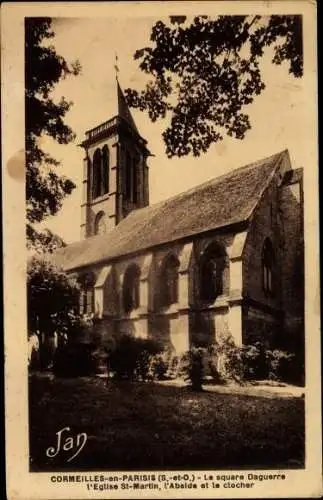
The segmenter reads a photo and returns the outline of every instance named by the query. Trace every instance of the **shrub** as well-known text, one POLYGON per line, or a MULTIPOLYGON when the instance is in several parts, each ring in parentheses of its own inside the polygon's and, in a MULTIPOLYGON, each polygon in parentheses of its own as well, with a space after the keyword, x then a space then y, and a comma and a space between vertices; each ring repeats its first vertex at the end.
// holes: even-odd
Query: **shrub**
POLYGON ((148 380, 150 370, 152 357, 162 350, 160 345, 154 339, 147 339, 137 338, 126 334, 124 334, 115 339, 114 345, 111 344, 108 354, 108 371, 113 373, 117 379, 122 379, 135 380, 135 379, 148 380))
POLYGON ((264 379, 268 378, 268 366, 266 354, 266 349, 264 345, 260 342, 256 342, 255 344, 247 345, 243 345, 241 349, 241 353, 243 368, 243 377, 247 380, 264 379))
POLYGON ((193 347, 190 352, 190 357, 189 376, 190 382, 191 380, 192 389, 196 391, 202 391, 202 384, 204 372, 203 367, 203 360, 204 350, 201 348, 195 348, 193 347))
POLYGON ((158 342, 152 339, 136 339, 138 346, 138 356, 136 364, 136 378, 139 378, 144 381, 152 377, 151 369, 152 359, 156 355, 161 352, 161 347, 158 342))
POLYGON ((182 378, 186 379, 188 374, 188 370, 190 365, 190 355, 189 351, 180 355, 175 355, 173 358, 171 366, 171 372, 173 376, 172 378, 182 378))
POLYGON ((250 380, 267 378, 269 372, 265 346, 259 342, 249 345, 236 346, 232 335, 228 335, 219 339, 221 340, 209 347, 210 359, 209 364, 210 370, 214 380, 218 382, 233 380, 240 383, 245 380, 250 380))
POLYGON ((305 378, 304 353, 296 352, 287 364, 288 364, 288 367, 284 368, 284 372, 286 371, 285 377, 285 381, 298 385, 303 386, 305 385, 305 378))
POLYGON ((242 353, 241 348, 235 345, 234 341, 232 337, 228 337, 226 341, 222 344, 220 349, 220 353, 223 359, 222 362, 223 369, 219 371, 223 378, 240 382, 244 379, 244 367, 242 353))
POLYGON ((94 344, 90 343, 69 343, 57 348, 54 358, 53 373, 58 377, 69 377, 90 376, 96 373, 96 362, 93 354, 96 348, 94 344))
POLYGON ((277 349, 272 351, 267 349, 266 356, 269 369, 269 378, 273 380, 288 380, 290 375, 291 368, 295 355, 277 349))
POLYGON ((214 383, 221 383, 223 382, 223 378, 221 375, 219 368, 219 362, 216 350, 216 346, 213 344, 208 347, 207 352, 208 359, 207 361, 208 371, 210 375, 213 382, 214 383))
POLYGON ((170 378, 167 374, 169 370, 169 363, 165 356, 165 354, 161 353, 160 353, 153 356, 152 356, 150 365, 149 369, 150 375, 152 379, 162 380, 165 379, 170 378))
POLYGON ((227 336, 221 339, 221 341, 216 343, 209 347, 210 358, 209 364, 212 376, 215 381, 219 383, 229 380, 241 381, 244 377, 244 371, 241 348, 236 346, 232 337, 231 336, 227 336))
POLYGON ((126 335, 122 335, 118 340, 116 340, 115 344, 110 350, 108 357, 108 371, 113 372, 115 377, 119 379, 123 379, 124 378, 128 379, 133 378, 135 370, 138 353, 137 345, 134 338, 130 336, 126 335))
POLYGON ((202 391, 203 374, 204 376, 203 358, 205 353, 205 349, 198 347, 192 347, 189 351, 180 357, 179 362, 178 373, 184 376, 185 379, 190 381, 191 386, 192 390, 197 391, 202 391))
POLYGON ((269 378, 275 380, 288 380, 291 372, 295 356, 279 349, 271 350, 267 349, 265 344, 260 342, 249 345, 236 346, 232 337, 230 335, 220 343, 212 346, 214 355, 213 368, 213 372, 221 378, 238 381, 249 380, 260 380, 269 378))

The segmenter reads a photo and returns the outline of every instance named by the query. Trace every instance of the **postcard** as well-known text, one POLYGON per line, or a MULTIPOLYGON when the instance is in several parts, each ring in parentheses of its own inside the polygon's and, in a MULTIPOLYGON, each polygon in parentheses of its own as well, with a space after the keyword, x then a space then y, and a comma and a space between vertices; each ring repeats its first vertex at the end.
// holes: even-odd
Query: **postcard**
POLYGON ((314 2, 203 1, 199 2, 118 2, 4 3, 2 9, 2 58, 3 190, 6 454, 7 495, 9 499, 128 498, 313 498, 322 496, 322 477, 320 303, 316 6, 314 2))

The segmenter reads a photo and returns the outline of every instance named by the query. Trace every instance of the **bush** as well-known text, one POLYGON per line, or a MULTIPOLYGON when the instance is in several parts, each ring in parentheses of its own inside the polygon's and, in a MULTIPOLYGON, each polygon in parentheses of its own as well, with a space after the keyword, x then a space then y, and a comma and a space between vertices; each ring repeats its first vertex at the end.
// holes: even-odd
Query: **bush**
POLYGON ((204 373, 203 358, 205 353, 205 349, 198 347, 192 347, 188 352, 181 356, 178 360, 178 369, 177 371, 178 375, 182 375, 185 379, 190 381, 191 386, 193 391, 201 391, 204 373))
POLYGON ((214 380, 218 383, 221 383, 230 380, 241 381, 244 377, 244 369, 241 348, 236 346, 232 337, 231 336, 227 336, 218 343, 211 345, 208 350, 210 355, 209 367, 214 380))
POLYGON ((243 345, 241 348, 241 355, 243 367, 243 378, 247 380, 264 379, 268 378, 269 373, 265 346, 260 342, 256 342, 255 344, 247 345, 243 345))
POLYGON ((96 363, 94 355, 96 347, 93 343, 69 343, 57 348, 54 358, 53 373, 58 377, 69 377, 90 376, 96 373, 96 363))
POLYGON ((268 379, 286 381, 290 378, 293 367, 295 356, 279 349, 271 350, 267 349, 265 344, 260 342, 253 344, 239 347, 234 344, 233 338, 229 336, 220 343, 212 346, 213 358, 211 364, 214 376, 221 379, 233 380, 241 382, 245 380, 259 380, 268 379))
POLYGON ((144 339, 125 334, 114 338, 107 347, 108 357, 108 372, 118 379, 139 380, 144 381, 148 379, 154 380, 171 379, 182 377, 190 381, 193 390, 201 391, 205 371, 211 374, 214 383, 221 383, 233 380, 240 383, 249 380, 258 380, 270 378, 276 380, 288 380, 295 356, 279 350, 268 350, 265 345, 260 342, 250 345, 236 346, 232 336, 227 336, 219 342, 208 347, 193 347, 183 355, 178 356, 172 351, 164 351, 159 343, 152 339, 144 339))
POLYGON ((267 362, 269 370, 269 378, 273 380, 283 380, 285 381, 289 379, 293 360, 296 357, 292 354, 277 349, 272 351, 267 349, 266 354, 267 362))
POLYGON ((154 356, 161 352, 161 346, 155 341, 151 339, 136 339, 138 345, 138 349, 139 353, 136 364, 136 377, 144 381, 148 379, 148 378, 152 378, 152 374, 151 370, 152 360, 154 356))
POLYGON ((187 354, 178 355, 171 349, 162 352, 152 359, 152 374, 153 378, 170 380, 173 379, 185 377, 187 374, 187 354))
POLYGON ((285 379, 287 382, 301 386, 305 386, 305 374, 304 357, 304 353, 296 352, 293 356, 288 363, 288 367, 284 368, 284 371, 287 371, 285 379))
POLYGON ((161 347, 154 339, 148 339, 136 338, 130 335, 125 334, 115 339, 114 345, 111 344, 110 348, 108 351, 108 371, 113 373, 114 377, 118 379, 137 380, 147 380, 150 373, 151 363, 153 356, 162 351, 161 347))
POLYGON ((165 356, 165 354, 161 353, 152 356, 150 365, 149 369, 151 378, 154 379, 160 380, 164 380, 168 378, 170 378, 167 374, 169 370, 169 363, 165 356))

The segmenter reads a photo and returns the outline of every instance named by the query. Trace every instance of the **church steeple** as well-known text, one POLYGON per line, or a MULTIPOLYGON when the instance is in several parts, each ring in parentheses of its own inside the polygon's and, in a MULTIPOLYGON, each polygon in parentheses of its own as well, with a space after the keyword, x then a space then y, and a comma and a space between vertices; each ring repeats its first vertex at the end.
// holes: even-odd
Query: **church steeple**
POLYGON ((119 117, 127 122, 138 135, 140 135, 136 125, 130 111, 118 81, 116 79, 117 89, 118 112, 119 117))
POLYGON ((86 138, 80 145, 85 149, 85 157, 83 163, 83 201, 81 207, 82 212, 81 233, 82 238, 109 231, 133 209, 141 208, 149 204, 148 172, 147 157, 151 154, 147 148, 147 141, 141 137, 130 111, 117 78, 116 79, 115 112, 109 120, 86 132, 86 138))

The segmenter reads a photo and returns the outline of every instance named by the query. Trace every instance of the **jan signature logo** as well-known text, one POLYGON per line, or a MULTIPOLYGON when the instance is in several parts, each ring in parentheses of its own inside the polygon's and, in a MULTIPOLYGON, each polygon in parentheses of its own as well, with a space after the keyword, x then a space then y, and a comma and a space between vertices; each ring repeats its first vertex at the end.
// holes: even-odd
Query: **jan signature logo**
POLYGON ((53 458, 57 456, 61 451, 75 453, 66 461, 68 462, 72 461, 81 451, 84 447, 86 443, 87 439, 87 433, 80 433, 73 437, 72 435, 67 436, 66 433, 70 433, 71 430, 70 427, 65 427, 56 433, 56 441, 55 446, 47 447, 46 454, 48 457, 53 458), (63 432, 65 434, 63 437, 63 432))

